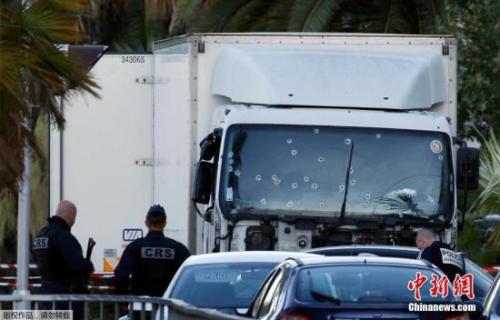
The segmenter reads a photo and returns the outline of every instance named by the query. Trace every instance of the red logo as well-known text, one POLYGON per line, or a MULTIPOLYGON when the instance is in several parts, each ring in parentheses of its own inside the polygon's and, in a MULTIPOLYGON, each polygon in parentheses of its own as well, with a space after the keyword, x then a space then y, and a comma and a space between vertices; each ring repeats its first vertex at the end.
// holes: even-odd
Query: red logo
POLYGON ((414 296, 417 301, 420 301, 421 299, 420 289, 421 289, 423 285, 427 282, 427 277, 426 277, 419 272, 417 272, 416 275, 416 279, 412 281, 409 281, 407 287, 409 290, 414 291, 414 296))
POLYGON ((459 297, 463 295, 467 296, 470 299, 474 299, 475 296, 474 291, 474 277, 472 274, 468 273, 463 276, 461 276, 457 274, 453 282, 453 291, 454 296, 459 297))
MULTIPOLYGON (((471 299, 475 298, 474 291, 474 276, 469 273, 462 276, 457 274, 453 282, 453 295, 456 297, 460 297, 464 295, 471 299)), ((440 297, 446 298, 449 293, 449 286, 450 282, 446 275, 439 277, 437 275, 433 274, 430 282, 431 284, 429 291, 430 296, 435 297, 442 296, 440 297)), ((411 291, 413 291, 415 300, 421 301, 421 295, 420 290, 428 280, 428 278, 417 271, 415 279, 408 282, 407 288, 411 291)))
POLYGON ((441 276, 440 278, 435 274, 432 275, 430 294, 433 297, 438 297, 438 295, 440 295, 444 298, 448 296, 449 292, 449 280, 447 276, 441 276))

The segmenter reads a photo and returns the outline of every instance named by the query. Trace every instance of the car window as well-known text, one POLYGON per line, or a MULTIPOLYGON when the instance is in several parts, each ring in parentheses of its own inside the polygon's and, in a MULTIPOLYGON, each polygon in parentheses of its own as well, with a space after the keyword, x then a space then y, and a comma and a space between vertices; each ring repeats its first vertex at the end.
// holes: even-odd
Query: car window
POLYGON ((276 295, 279 290, 280 283, 283 277, 283 271, 280 267, 280 269, 278 269, 273 279, 271 280, 270 281, 270 285, 263 299, 262 298, 262 303, 258 313, 258 318, 261 318, 271 313, 273 305, 273 299, 276 295))
POLYGON ((273 280, 275 276, 278 271, 279 270, 273 270, 268 276, 267 278, 262 285, 255 298, 252 307, 250 314, 252 318, 256 318, 260 308, 263 300, 272 283, 272 278, 273 280))
POLYGON ((284 295, 283 294, 285 290, 287 287, 287 281, 289 278, 290 271, 291 265, 287 263, 285 263, 282 267, 283 272, 282 275, 278 281, 278 279, 275 281, 279 282, 277 288, 274 293, 272 299, 271 305, 270 312, 271 317, 276 313, 279 308, 280 300, 284 295))
POLYGON ((485 272, 484 272, 482 268, 469 259, 465 257, 465 272, 474 274, 474 292, 476 296, 480 298, 484 298, 488 292, 491 285, 493 281, 493 277, 485 272))
MULTIPOLYGON (((394 257, 416 259, 420 252, 416 250, 389 250, 382 248, 372 247, 374 248, 360 248, 355 247, 351 248, 336 248, 314 249, 308 252, 330 256, 354 255, 358 255, 361 253, 371 253, 385 257, 394 257)), ((493 281, 493 277, 487 273, 479 266, 469 259, 465 258, 465 273, 472 273, 474 276, 474 292, 476 297, 483 298, 485 297, 493 281)))
POLYGON ((214 309, 227 308, 248 308, 258 289, 264 280, 276 263, 248 262, 243 263, 218 263, 188 266, 184 268, 182 273, 175 284, 169 298, 179 299, 198 307, 214 309))
POLYGON ((431 269, 414 268, 403 266, 373 265, 334 265, 311 267, 302 269, 299 274, 296 296, 299 300, 309 302, 318 301, 317 296, 321 296, 323 302, 334 299, 348 303, 407 303, 415 301, 414 291, 408 289, 408 283, 415 280, 417 271, 428 279, 420 290, 422 302, 439 301, 454 301, 452 284, 450 282, 448 288, 449 294, 445 297, 431 297, 430 292, 432 275, 442 276, 431 269))

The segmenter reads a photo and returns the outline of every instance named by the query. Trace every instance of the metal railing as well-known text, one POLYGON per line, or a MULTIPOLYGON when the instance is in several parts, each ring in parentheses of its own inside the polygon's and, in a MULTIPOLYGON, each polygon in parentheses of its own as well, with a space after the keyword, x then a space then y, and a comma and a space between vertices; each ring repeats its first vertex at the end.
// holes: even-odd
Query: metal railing
MULTIPOLYGON (((17 278, 16 274, 17 268, 17 264, 13 263, 0 263, 0 294, 6 294, 11 293, 11 290, 17 289, 17 278)), ((90 275, 89 280, 88 289, 93 293, 112 293, 115 288, 113 287, 114 274, 106 272, 107 273, 94 273, 90 275)), ((41 278, 38 272, 38 268, 37 264, 30 264, 29 267, 31 275, 28 276, 28 288, 35 290, 35 294, 41 286, 41 278)))
POLYGON ((13 310, 16 303, 24 302, 28 302, 32 310, 73 310, 73 319, 96 320, 119 319, 140 320, 152 319, 157 320, 204 320, 208 319, 213 320, 237 320, 248 319, 242 317, 225 314, 215 311, 198 308, 190 305, 179 300, 140 296, 104 295, 62 294, 37 294, 33 295, 22 296, 12 295, 0 295, 0 311, 5 310, 13 310))

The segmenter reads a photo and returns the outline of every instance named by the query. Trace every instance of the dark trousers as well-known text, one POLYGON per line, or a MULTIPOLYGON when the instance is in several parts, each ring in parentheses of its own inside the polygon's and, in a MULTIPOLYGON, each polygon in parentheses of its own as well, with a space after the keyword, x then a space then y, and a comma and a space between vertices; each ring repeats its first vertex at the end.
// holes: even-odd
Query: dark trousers
MULTIPOLYGON (((84 294, 89 292, 82 286, 77 286, 76 284, 69 282, 47 281, 42 281, 41 294, 84 294)), ((53 309, 58 310, 73 310, 73 320, 82 320, 84 316, 83 302, 79 301, 74 301, 70 303, 66 301, 54 302, 56 303, 48 302, 42 304, 44 309, 49 310, 53 309)))

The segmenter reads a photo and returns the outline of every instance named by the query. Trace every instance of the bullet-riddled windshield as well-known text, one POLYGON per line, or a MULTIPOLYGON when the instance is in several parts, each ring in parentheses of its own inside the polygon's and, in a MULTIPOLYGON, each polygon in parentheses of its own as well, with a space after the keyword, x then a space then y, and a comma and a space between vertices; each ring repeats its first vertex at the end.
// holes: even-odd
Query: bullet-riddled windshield
POLYGON ((348 188, 345 212, 345 217, 360 216, 412 216, 416 218, 430 218, 440 221, 448 219, 452 215, 453 185, 449 138, 443 133, 399 130, 331 127, 248 125, 233 125, 228 129, 223 156, 220 194, 220 204, 224 214, 285 214, 327 217, 339 217, 345 193, 348 188))

